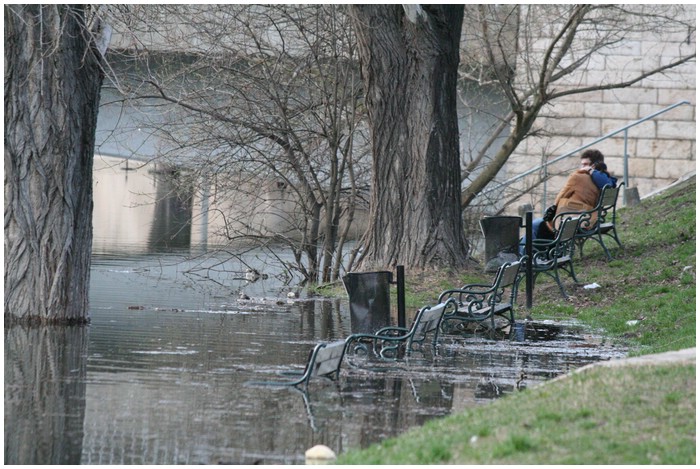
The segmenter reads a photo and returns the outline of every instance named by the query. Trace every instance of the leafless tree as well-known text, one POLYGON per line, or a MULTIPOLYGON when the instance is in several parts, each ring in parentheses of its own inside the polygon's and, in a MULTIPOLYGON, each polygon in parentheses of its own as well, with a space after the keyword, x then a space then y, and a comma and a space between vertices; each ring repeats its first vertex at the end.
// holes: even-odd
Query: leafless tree
POLYGON ((358 105, 362 85, 356 63, 352 31, 342 10, 331 6, 190 5, 186 6, 145 6, 132 8, 122 17, 125 30, 134 36, 130 46, 118 51, 129 62, 137 64, 141 81, 121 82, 122 88, 131 98, 161 106, 169 102, 167 119, 153 124, 157 132, 170 146, 162 149, 163 157, 185 169, 202 190, 208 190, 225 222, 225 236, 229 242, 254 242, 275 249, 281 245, 292 249, 296 260, 289 266, 311 281, 329 281, 339 277, 349 231, 356 223, 355 209, 368 188, 362 160, 367 153, 365 138, 359 127, 361 116, 358 105))
MULTIPOLYGON (((344 8, 309 6, 234 6, 142 7, 127 25, 135 32, 132 50, 142 60, 148 79, 132 94, 174 105, 167 126, 158 123, 174 144, 167 152, 175 162, 191 161, 191 173, 202 180, 217 179, 217 194, 230 199, 235 191, 239 212, 227 218, 228 239, 257 238, 263 243, 286 242, 296 254, 296 266, 308 279, 332 279, 338 276, 344 230, 352 226, 352 215, 341 224, 341 211, 351 213, 366 183, 372 198, 368 232, 359 248, 363 267, 387 267, 400 263, 412 267, 463 265, 470 249, 462 235, 462 214, 492 182, 521 142, 541 131, 534 125, 544 109, 567 95, 626 87, 695 59, 695 54, 680 57, 653 69, 612 76, 594 86, 579 85, 588 65, 637 34, 662 34, 684 27, 694 37, 694 24, 684 23, 664 5, 480 5, 467 7, 461 65, 456 58, 462 7, 370 6, 353 7, 354 27, 349 29, 344 8), (490 94, 484 101, 493 126, 459 165, 454 88, 458 88, 468 107, 478 110, 474 96, 488 89, 490 94), (245 214, 273 213, 269 208, 289 204, 284 228, 271 233, 244 219, 245 214), (372 179, 361 173, 363 152, 362 113, 365 109, 372 140, 372 179), (361 58, 365 90, 360 93, 356 58, 361 58), (137 40, 153 32, 146 48, 137 40), (181 62, 177 68, 170 67, 176 54, 181 62), (355 51, 353 28, 360 40, 355 51)), ((524 186, 497 193, 500 200, 512 200, 541 181, 535 176, 524 186)))
POLYGON ((103 76, 104 31, 98 17, 99 7, 59 5, 5 5, 4 10, 5 60, 5 220, 4 281, 6 322, 69 323, 84 323, 88 321, 88 293, 92 238, 92 167, 98 104, 103 76))
MULTIPOLYGON (((494 124, 494 131, 486 143, 463 168, 462 206, 466 208, 492 181, 522 141, 537 132, 535 123, 545 108, 570 95, 629 87, 649 77, 666 72, 695 58, 695 53, 678 56, 657 67, 639 70, 633 68, 623 73, 610 73, 595 85, 586 84, 582 77, 590 64, 603 60, 604 55, 623 45, 626 41, 643 35, 651 41, 679 31, 687 33, 689 39, 695 35, 694 13, 690 22, 688 15, 681 14, 684 6, 678 5, 479 5, 468 8, 466 21, 469 27, 463 39, 467 46, 463 51, 460 79, 484 86, 497 86, 500 95, 504 97, 504 112, 494 124), (507 135, 495 144, 496 137, 506 129, 507 135)), ((541 181, 536 177, 525 187, 520 187, 508 197, 515 198, 541 181)), ((499 191, 496 196, 503 200, 504 194, 499 191)))
MULTIPOLYGON (((549 107, 570 95, 629 87, 649 77, 665 73, 696 58, 694 53, 683 55, 680 46, 678 56, 659 66, 640 70, 632 68, 624 73, 610 73, 598 83, 591 85, 583 80, 591 64, 599 64, 616 49, 641 36, 661 41, 670 34, 684 33, 690 41, 695 35, 694 7, 655 5, 475 5, 466 7, 460 49, 461 56, 457 89, 462 111, 467 115, 460 115, 462 159, 461 164, 461 202, 466 232, 473 233, 482 212, 497 213, 509 204, 536 188, 547 178, 558 173, 534 173, 519 184, 499 188, 497 177, 518 147, 526 138, 545 135, 545 130, 535 124, 549 107), (693 14, 683 14, 686 8, 693 8, 693 14)), ((387 215, 383 224, 400 225, 400 215, 387 215)), ((410 24, 412 13, 405 10, 404 24, 410 24)), ((542 161, 533 161, 532 166, 547 162, 548 155, 542 154, 542 161)), ((387 53, 378 44, 373 54, 387 53)), ((377 9, 375 15, 387 14, 385 10, 377 9)), ((380 236, 370 243, 382 243, 380 236)), ((388 60, 399 60, 399 55, 388 60)))

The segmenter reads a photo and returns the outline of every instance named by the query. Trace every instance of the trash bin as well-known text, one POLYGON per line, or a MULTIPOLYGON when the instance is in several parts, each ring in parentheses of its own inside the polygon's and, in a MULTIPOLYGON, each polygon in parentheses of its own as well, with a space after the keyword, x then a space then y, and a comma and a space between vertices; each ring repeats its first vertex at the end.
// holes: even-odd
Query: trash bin
POLYGON ((386 271, 378 271, 380 272, 349 273, 342 278, 345 288, 348 293, 351 317, 351 325, 352 333, 372 333, 379 329, 390 325, 390 286, 392 279, 392 272, 386 271))
POLYGON ((495 216, 493 217, 485 217, 480 220, 481 229, 485 239, 485 270, 488 272, 494 272, 503 264, 507 262, 513 262, 519 260, 518 251, 521 217, 511 216, 495 216))

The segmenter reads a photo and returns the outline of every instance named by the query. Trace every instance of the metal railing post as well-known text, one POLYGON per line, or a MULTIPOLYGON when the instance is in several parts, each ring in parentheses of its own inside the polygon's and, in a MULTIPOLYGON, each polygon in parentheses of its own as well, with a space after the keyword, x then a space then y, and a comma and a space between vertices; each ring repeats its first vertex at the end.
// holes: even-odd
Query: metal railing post
POLYGON ((541 208, 542 212, 541 213, 545 212, 547 208, 547 191, 548 171, 548 167, 546 164, 543 169, 544 172, 543 177, 544 178, 543 185, 542 207, 541 208))
POLYGON ((628 151, 628 129, 626 129, 624 133, 624 167, 623 180, 626 186, 628 186, 629 182, 628 160, 629 156, 628 151))
MULTIPOLYGON (((504 187, 506 187, 520 180, 529 175, 546 168, 550 165, 610 138, 615 136, 621 132, 625 133, 624 175, 625 188, 629 188, 627 161, 628 160, 627 143, 627 133, 628 129, 652 119, 679 106, 692 104, 687 100, 683 100, 673 105, 669 106, 638 120, 596 139, 589 143, 553 159, 539 166, 530 169, 501 183, 495 184, 487 189, 482 190, 480 194, 487 194, 498 190, 502 191, 504 187)), ((625 203, 625 196, 623 191, 623 203, 625 203)), ((546 204, 546 196, 545 198, 543 204, 546 204)), ((548 173, 544 173, 548 178, 548 173)))

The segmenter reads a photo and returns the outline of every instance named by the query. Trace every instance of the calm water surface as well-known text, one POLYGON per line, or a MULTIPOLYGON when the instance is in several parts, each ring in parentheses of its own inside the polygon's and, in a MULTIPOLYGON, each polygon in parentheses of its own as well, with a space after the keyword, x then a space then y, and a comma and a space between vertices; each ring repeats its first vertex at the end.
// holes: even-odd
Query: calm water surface
POLYGON ((324 443, 338 453, 369 445, 425 422, 536 384, 591 362, 623 355, 596 336, 573 326, 537 323, 523 324, 517 341, 447 340, 439 355, 419 357, 387 367, 345 368, 339 381, 313 380, 306 393, 294 388, 250 386, 249 381, 285 380, 278 373, 302 367, 309 351, 317 342, 342 338, 354 331, 346 301, 314 300, 301 292, 300 299, 288 300, 287 293, 295 288, 284 284, 264 253, 251 250, 240 261, 195 241, 195 227, 189 225, 192 207, 175 198, 161 197, 156 205, 136 203, 131 199, 168 193, 165 183, 146 169, 125 172, 114 163, 96 166, 96 195, 95 239, 91 285, 91 323, 88 327, 60 329, 5 328, 5 464, 199 464, 232 463, 303 464, 305 449, 324 443), (269 272, 270 278, 250 283, 243 278, 248 265, 269 272))

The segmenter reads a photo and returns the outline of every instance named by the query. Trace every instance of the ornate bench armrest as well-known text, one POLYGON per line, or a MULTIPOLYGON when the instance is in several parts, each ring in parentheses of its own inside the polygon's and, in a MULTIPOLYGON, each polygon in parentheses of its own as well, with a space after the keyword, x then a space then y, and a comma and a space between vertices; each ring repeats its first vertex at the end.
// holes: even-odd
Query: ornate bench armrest
POLYGON ((459 300, 459 304, 469 300, 477 298, 484 298, 493 292, 493 285, 472 284, 474 285, 467 285, 460 289, 454 289, 443 291, 440 295, 438 301, 441 303, 448 298, 455 298, 459 300))
POLYGON ((393 337, 395 336, 406 335, 409 331, 409 329, 402 327, 391 326, 387 326, 376 331, 374 335, 379 336, 393 337))

